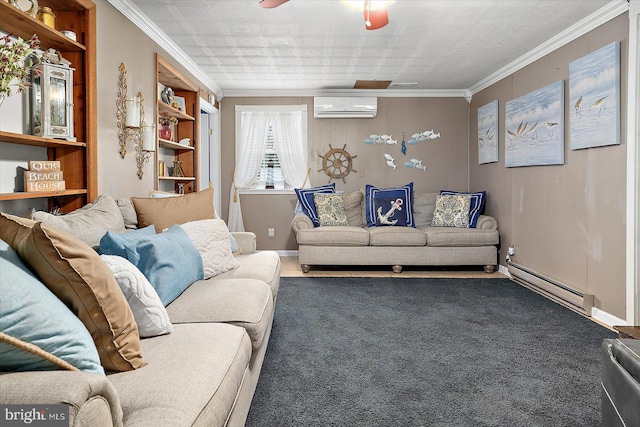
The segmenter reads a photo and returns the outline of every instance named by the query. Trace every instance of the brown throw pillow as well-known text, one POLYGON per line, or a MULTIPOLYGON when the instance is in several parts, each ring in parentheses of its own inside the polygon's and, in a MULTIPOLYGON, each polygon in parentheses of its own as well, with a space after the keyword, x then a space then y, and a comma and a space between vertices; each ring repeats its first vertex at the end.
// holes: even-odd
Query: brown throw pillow
POLYGON ((146 365, 141 356, 140 340, 136 323, 130 308, 115 279, 107 266, 93 249, 78 239, 66 233, 46 225, 4 214, 0 214, 0 238, 8 243, 51 291, 75 313, 89 331, 97 348, 102 366, 108 371, 128 371, 146 365))
POLYGON ((137 214, 138 220, 138 227, 143 228, 154 224, 157 233, 159 233, 175 224, 183 224, 187 222, 215 218, 215 214, 213 200, 213 189, 209 188, 199 192, 187 194, 181 197, 153 198, 131 198, 137 214))

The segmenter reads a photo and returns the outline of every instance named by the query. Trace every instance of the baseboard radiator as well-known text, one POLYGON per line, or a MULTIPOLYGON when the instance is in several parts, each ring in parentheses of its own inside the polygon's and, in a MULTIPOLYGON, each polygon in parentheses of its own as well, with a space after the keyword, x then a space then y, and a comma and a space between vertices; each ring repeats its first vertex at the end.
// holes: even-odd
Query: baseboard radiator
POLYGON ((548 278, 533 270, 515 263, 508 262, 508 271, 511 275, 514 281, 530 289, 540 293, 557 302, 583 314, 591 316, 594 298, 593 294, 586 294, 571 288, 567 285, 548 278))

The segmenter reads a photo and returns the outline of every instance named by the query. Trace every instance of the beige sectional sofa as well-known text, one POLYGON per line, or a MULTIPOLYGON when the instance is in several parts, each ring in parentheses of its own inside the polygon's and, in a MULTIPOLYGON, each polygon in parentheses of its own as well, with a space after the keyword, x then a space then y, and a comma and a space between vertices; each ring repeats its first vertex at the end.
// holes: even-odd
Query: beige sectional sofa
POLYGON ((280 279, 280 258, 274 251, 256 252, 255 234, 246 232, 233 234, 242 254, 235 256, 238 267, 208 279, 195 282, 165 308, 173 328, 172 333, 140 339, 140 353, 146 365, 135 369, 116 372, 107 371, 105 375, 84 371, 56 369, 44 371, 0 372, 0 404, 47 405, 63 403, 69 406, 69 425, 94 427, 99 426, 244 426, 252 400, 269 340, 280 279))
POLYGON ((487 273, 493 272, 497 263, 497 246, 499 242, 498 224, 495 218, 481 214, 475 228, 435 227, 431 226, 438 193, 415 193, 413 200, 413 211, 416 227, 383 226, 377 227, 367 227, 365 209, 365 192, 362 190, 344 194, 344 209, 349 226, 324 226, 316 227, 306 214, 299 213, 292 219, 292 226, 298 245, 298 258, 303 272, 308 272, 313 265, 390 265, 396 274, 402 271, 403 266, 483 266, 487 273))

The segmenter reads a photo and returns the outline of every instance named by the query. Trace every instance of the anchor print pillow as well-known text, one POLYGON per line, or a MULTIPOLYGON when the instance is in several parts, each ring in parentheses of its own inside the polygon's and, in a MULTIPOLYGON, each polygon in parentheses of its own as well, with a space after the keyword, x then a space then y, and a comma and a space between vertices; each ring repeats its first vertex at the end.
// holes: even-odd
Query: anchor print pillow
POLYGON ((404 226, 415 227, 415 223, 413 215, 413 182, 398 188, 381 189, 367 184, 365 188, 366 206, 366 216, 367 226, 371 227, 378 226, 404 226))

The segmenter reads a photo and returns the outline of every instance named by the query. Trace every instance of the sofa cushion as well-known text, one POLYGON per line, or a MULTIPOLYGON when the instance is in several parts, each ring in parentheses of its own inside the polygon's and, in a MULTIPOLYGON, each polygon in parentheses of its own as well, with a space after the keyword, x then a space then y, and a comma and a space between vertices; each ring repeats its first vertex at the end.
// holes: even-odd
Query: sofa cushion
POLYGON ((175 299, 189 286, 194 282, 204 278, 204 273, 202 259, 197 249, 187 234, 180 226, 176 224, 164 232, 151 235, 141 235, 137 238, 129 239, 128 233, 119 236, 107 233, 101 242, 101 253, 108 255, 118 255, 126 258, 142 272, 157 292, 160 299, 165 306, 175 299), (115 244, 102 244, 111 239, 119 239, 126 236, 125 240, 118 240, 125 250, 120 252, 120 246, 115 244))
POLYGON ((91 334, 99 354, 101 363, 105 370, 124 371, 139 368, 145 365, 141 355, 138 331, 132 312, 111 272, 93 249, 74 237, 45 224, 29 222, 6 214, 0 214, 0 239, 7 241, 25 263, 32 269, 51 291, 77 315, 91 334))
POLYGON ((402 187, 396 188, 381 189, 370 185, 365 185, 366 222, 369 227, 390 225, 415 227, 413 216, 413 182, 402 187))
POLYGON ((469 223, 471 228, 475 228, 479 217, 482 214, 484 214, 485 205, 486 201, 486 191, 476 192, 472 193, 468 193, 445 190, 441 190, 440 194, 446 195, 467 194, 470 196, 469 223))
POLYGON ((173 329, 166 310, 154 288, 143 274, 129 261, 126 258, 114 255, 101 255, 101 258, 110 269, 127 301, 133 313, 141 337, 150 337, 170 333, 173 329))
POLYGON ((331 246, 365 246, 369 245, 369 231, 361 227, 351 226, 329 226, 312 229, 301 229, 296 236, 298 245, 331 246))
POLYGON ((43 211, 37 211, 32 215, 32 219, 54 227, 58 229, 74 236, 92 247, 98 247, 101 238, 107 231, 111 231, 115 233, 123 233, 125 230, 125 222, 120 210, 114 199, 107 195, 100 195, 97 199, 81 208, 64 215, 53 215, 43 211))
POLYGON ((461 247, 497 245, 499 242, 499 231, 490 229, 443 227, 438 227, 422 226, 418 228, 423 231, 426 236, 427 246, 441 247, 456 246, 461 247))
POLYGON ((0 307, 0 371, 20 371, 64 369, 77 369, 104 375, 104 370, 100 363, 98 352, 89 332, 79 319, 41 282, 33 275, 23 263, 16 252, 5 242, 0 239, 0 263, 2 299, 0 307))
POLYGON ((344 207, 344 211, 348 221, 349 225, 360 227, 366 226, 363 220, 362 213, 363 209, 362 205, 363 197, 364 195, 362 191, 354 191, 356 192, 344 193, 343 195, 344 207))
POLYGON ((316 228, 320 225, 316 209, 314 198, 314 193, 335 193, 335 183, 325 185, 311 188, 295 189, 298 200, 303 213, 311 219, 316 228))
POLYGON ((232 278, 247 279, 255 279, 260 280, 268 284, 271 289, 274 300, 276 298, 279 288, 281 265, 280 257, 276 251, 262 251, 249 254, 244 254, 236 258, 239 264, 238 268, 232 270, 222 274, 210 280, 228 279, 232 278))
POLYGON ((469 226, 470 195, 438 195, 436 199, 436 207, 431 226, 438 227, 453 227, 468 228, 469 226))
POLYGON ((369 228, 371 246, 393 246, 397 247, 412 246, 425 246, 426 242, 426 237, 424 232, 412 227, 395 227, 373 227, 369 228))
POLYGON ((107 376, 117 391, 122 407, 124 425, 157 426, 189 426, 196 425, 219 426, 225 425, 228 416, 233 407, 251 357, 251 342, 243 328, 223 323, 194 323, 174 325, 174 333, 142 340, 142 349, 149 364, 144 369, 124 374, 117 373, 107 376))
POLYGON ((181 197, 155 198, 131 198, 137 214, 138 220, 138 226, 142 228, 150 225, 154 225, 158 233, 167 228, 175 224, 181 224, 192 221, 206 219, 215 219, 215 212, 213 202, 213 189, 209 188, 199 192, 187 194, 181 197))
POLYGON ((247 332, 251 340, 253 351, 257 351, 261 346, 269 328, 274 314, 274 304, 270 288, 265 282, 255 279, 223 279, 214 281, 202 280, 195 283, 191 286, 177 299, 167 306, 167 311, 172 323, 176 324, 185 323, 202 323, 219 322, 228 323, 243 327, 247 332))
POLYGON ((342 194, 333 194, 315 193, 314 198, 320 226, 343 226, 350 225, 344 211, 344 202, 342 194))
POLYGON ((414 219, 416 227, 421 226, 430 226, 432 222, 435 209, 436 200, 438 193, 418 193, 414 195, 413 205, 414 219))
POLYGON ((219 219, 208 219, 188 222, 181 225, 184 230, 196 247, 202 259, 204 271, 204 278, 207 279, 236 268, 238 264, 232 253, 230 238, 230 234, 224 221, 219 219))

